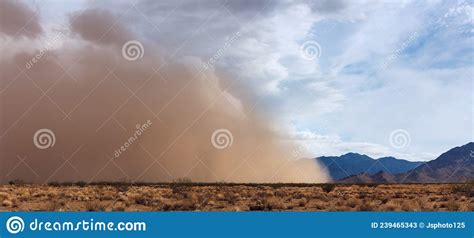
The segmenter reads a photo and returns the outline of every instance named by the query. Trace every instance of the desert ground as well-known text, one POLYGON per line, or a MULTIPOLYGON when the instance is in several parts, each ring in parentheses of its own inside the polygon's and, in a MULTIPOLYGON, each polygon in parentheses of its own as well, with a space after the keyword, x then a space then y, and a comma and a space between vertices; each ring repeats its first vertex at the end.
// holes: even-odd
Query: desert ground
POLYGON ((359 185, 337 184, 188 184, 172 183, 170 184, 70 184, 38 185, 20 184, 0 185, 0 211, 470 211, 474 210, 474 192, 472 183, 466 184, 379 184, 359 185))

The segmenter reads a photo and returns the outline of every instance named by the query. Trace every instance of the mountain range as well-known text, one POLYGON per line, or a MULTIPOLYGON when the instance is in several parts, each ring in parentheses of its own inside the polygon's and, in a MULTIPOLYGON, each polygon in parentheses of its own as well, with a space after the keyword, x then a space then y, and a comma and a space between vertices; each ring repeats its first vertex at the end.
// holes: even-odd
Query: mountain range
POLYGON ((412 162, 391 157, 386 157, 378 159, 374 159, 368 156, 355 153, 350 153, 337 157, 319 157, 315 159, 327 169, 333 180, 333 181, 343 183, 431 183, 454 182, 462 182, 474 180, 474 141, 467 144, 451 149, 441 155, 435 159, 427 162, 412 162))
POLYGON ((391 174, 396 174, 405 172, 415 168, 424 162, 413 162, 405 160, 397 159, 393 157, 385 157, 377 159, 374 159, 366 155, 355 153, 348 153, 341 156, 325 156, 316 158, 320 165, 326 168, 333 180, 335 181, 354 175, 365 173, 369 175, 373 175, 381 171, 391 174))

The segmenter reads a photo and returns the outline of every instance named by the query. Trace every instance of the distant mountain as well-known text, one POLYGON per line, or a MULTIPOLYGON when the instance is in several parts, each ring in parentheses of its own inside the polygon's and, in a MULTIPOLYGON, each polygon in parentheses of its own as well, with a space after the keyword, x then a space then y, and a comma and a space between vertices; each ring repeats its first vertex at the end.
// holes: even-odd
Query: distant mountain
POLYGON ((469 143, 460 147, 456 147, 444 153, 434 160, 424 163, 409 171, 397 174, 386 174, 382 173, 372 174, 362 173, 355 175, 348 176, 337 181, 343 183, 391 183, 395 182, 402 183, 410 183, 459 182, 470 181, 474 180, 474 142, 469 143))
POLYGON ((348 153, 341 156, 325 156, 316 158, 320 165, 326 168, 334 181, 350 176, 365 173, 370 176, 375 174, 381 171, 390 174, 396 174, 405 172, 413 169, 423 163, 421 162, 413 162, 397 159, 393 157, 385 157, 377 159, 374 159, 366 155, 355 153, 348 153))
POLYGON ((421 165, 415 169, 404 174, 397 175, 399 181, 406 182, 458 182, 472 180, 474 179, 474 142, 471 142, 463 146, 456 147, 442 154, 436 159, 421 165))
POLYGON ((373 175, 371 175, 367 173, 362 173, 355 175, 350 176, 338 181, 338 182, 345 183, 393 183, 397 182, 395 176, 386 172, 381 171, 373 175))

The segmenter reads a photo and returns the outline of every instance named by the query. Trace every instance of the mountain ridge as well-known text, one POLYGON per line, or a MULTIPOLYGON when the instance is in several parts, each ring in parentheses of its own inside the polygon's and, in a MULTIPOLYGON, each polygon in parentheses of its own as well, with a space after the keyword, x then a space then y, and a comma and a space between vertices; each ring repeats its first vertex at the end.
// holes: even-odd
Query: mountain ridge
POLYGON ((337 156, 323 156, 315 158, 322 167, 326 169, 333 180, 336 181, 343 178, 362 173, 366 173, 369 175, 373 175, 381 171, 392 174, 405 172, 415 168, 423 163, 418 161, 414 162, 395 158, 396 157, 383 157, 375 159, 366 155, 352 152, 337 156))
POLYGON ((469 142, 467 144, 453 148, 445 152, 432 161, 424 162, 411 170, 401 173, 389 173, 388 175, 378 173, 374 174, 362 173, 350 175, 336 181, 343 183, 440 183, 461 182, 472 181, 474 178, 474 142, 469 142))

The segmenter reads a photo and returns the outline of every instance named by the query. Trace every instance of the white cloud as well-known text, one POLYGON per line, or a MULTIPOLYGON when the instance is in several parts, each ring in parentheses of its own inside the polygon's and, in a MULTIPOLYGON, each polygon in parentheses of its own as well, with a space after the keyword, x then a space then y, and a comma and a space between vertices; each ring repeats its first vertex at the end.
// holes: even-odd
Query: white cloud
POLYGON ((423 161, 430 160, 438 156, 437 154, 425 153, 409 153, 396 151, 389 147, 375 143, 361 142, 351 142, 343 141, 338 135, 324 135, 318 134, 308 131, 300 131, 295 135, 293 135, 292 139, 297 141, 308 149, 314 153, 313 157, 341 155, 350 152, 365 154, 373 158, 378 158, 392 156, 401 159, 405 159, 411 161, 423 161))
POLYGON ((365 153, 376 157, 391 155, 414 160, 430 159, 450 148, 472 140, 472 113, 468 113, 472 106, 473 47, 472 30, 473 23, 472 4, 467 2, 419 1, 388 2, 360 1, 284 1, 278 2, 252 1, 241 4, 231 1, 227 3, 216 1, 184 1, 177 5, 175 1, 139 1, 134 9, 129 2, 93 3, 121 14, 128 7, 131 11, 121 17, 136 26, 133 30, 150 40, 166 55, 177 58, 188 56, 199 58, 204 62, 224 46, 227 38, 241 32, 239 36, 215 63, 216 72, 228 74, 251 83, 253 91, 263 98, 257 109, 273 112, 283 125, 294 125, 296 132, 314 131, 315 137, 307 141, 316 155, 340 154, 350 151, 365 153), (398 128, 406 129, 411 134, 411 145, 401 150, 391 149, 388 139, 390 132, 398 128), (321 57, 311 61, 306 60, 300 56, 300 45, 308 40, 318 41, 322 49, 321 57), (375 71, 383 62, 389 62, 381 70, 375 71), (397 56, 387 61, 392 55, 397 56))

